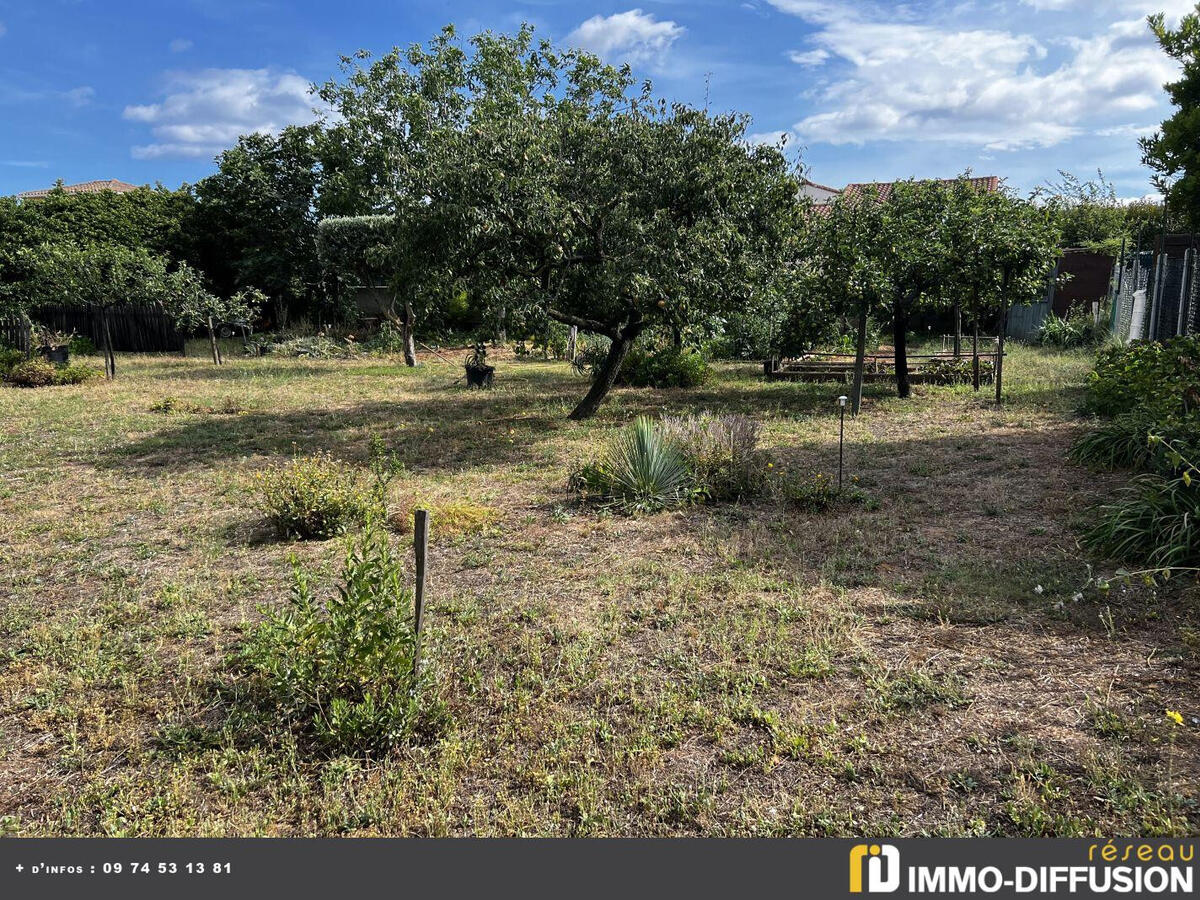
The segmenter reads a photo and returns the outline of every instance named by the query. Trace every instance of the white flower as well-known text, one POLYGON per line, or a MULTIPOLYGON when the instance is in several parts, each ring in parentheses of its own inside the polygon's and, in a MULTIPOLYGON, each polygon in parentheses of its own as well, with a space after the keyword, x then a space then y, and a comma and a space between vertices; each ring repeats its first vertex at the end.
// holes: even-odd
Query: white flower
POLYGON ((1080 602, 1083 598, 1082 593, 1076 593, 1072 598, 1073 602, 1080 602))
POLYGON ((1044 591, 1043 587, 1039 584, 1035 586, 1034 591, 1035 594, 1041 595, 1044 591))

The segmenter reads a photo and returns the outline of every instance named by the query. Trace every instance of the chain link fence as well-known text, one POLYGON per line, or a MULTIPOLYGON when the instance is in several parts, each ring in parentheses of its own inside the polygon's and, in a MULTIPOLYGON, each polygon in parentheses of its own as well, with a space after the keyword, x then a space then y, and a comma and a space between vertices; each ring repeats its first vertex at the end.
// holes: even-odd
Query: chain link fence
POLYGON ((1196 334, 1200 327, 1200 256, 1195 235, 1171 236, 1171 240, 1164 242, 1165 252, 1135 252, 1114 266, 1111 328, 1114 334, 1123 340, 1165 340, 1178 335, 1196 334))

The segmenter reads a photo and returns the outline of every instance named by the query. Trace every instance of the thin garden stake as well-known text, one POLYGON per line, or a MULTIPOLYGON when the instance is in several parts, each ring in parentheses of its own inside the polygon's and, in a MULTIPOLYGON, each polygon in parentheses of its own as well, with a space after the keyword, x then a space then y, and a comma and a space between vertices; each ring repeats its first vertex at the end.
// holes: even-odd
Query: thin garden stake
POLYGON ((847 396, 843 395, 838 398, 840 411, 839 444, 838 493, 842 493, 843 483, 844 441, 844 424, 847 396))
POLYGON ((419 672, 419 665, 424 609, 429 526, 429 511, 417 508, 414 512, 414 548, 416 572, 414 615, 414 633, 413 674, 414 682, 419 672))
POLYGON ((1001 292, 1001 305, 998 320, 998 326, 997 345, 994 368, 995 392, 995 402, 999 405, 1002 401, 1002 390, 1003 360, 1005 349, 1005 334, 1007 326, 1008 300, 1008 289, 1010 278, 1010 268, 1006 265, 1003 270, 1001 292))

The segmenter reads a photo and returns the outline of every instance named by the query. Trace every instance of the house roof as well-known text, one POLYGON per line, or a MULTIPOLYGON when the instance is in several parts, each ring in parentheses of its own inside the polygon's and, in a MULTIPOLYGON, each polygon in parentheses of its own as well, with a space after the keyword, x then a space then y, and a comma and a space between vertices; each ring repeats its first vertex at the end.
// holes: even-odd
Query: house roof
POLYGON ((816 182, 806 178, 801 179, 802 184, 822 190, 828 191, 835 194, 841 193, 841 190, 833 187, 816 182))
MULTIPOLYGON (((138 186, 114 179, 90 181, 71 185, 62 185, 62 190, 68 193, 98 193, 106 191, 111 191, 117 193, 124 193, 136 190, 138 186)), ((20 199, 35 199, 47 197, 55 188, 33 190, 17 193, 16 197, 20 199)))
MULTIPOLYGON (((870 182, 868 183, 852 183, 847 185, 843 193, 849 195, 862 195, 872 188, 880 201, 886 201, 891 195, 896 182, 870 182)), ((985 176, 967 179, 968 183, 977 190, 988 193, 996 192, 999 188, 999 176, 985 176)), ((944 184, 955 184, 957 179, 937 179, 944 184)))

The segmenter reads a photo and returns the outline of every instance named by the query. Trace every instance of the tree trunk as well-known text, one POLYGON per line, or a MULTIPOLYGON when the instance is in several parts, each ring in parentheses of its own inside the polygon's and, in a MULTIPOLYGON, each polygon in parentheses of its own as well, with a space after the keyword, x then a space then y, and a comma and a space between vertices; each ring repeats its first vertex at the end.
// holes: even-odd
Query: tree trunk
POLYGON ((980 373, 978 343, 979 343, 979 333, 978 310, 976 310, 974 316, 972 342, 972 381, 974 391, 978 392, 980 389, 980 373))
POLYGON ((402 335, 404 346, 404 358, 407 366, 414 367, 417 363, 415 351, 414 322, 415 316, 410 302, 406 300, 404 304, 404 311, 402 323, 402 335))
POLYGON ((957 361, 961 355, 962 324, 961 305, 956 302, 953 307, 954 329, 953 352, 954 357, 957 361))
POLYGON ((109 315, 109 311, 106 306, 102 311, 102 321, 104 340, 105 363, 106 377, 110 380, 115 379, 115 356, 112 347, 112 341, 109 315))
POLYGON ((856 417, 860 410, 864 376, 868 319, 868 304, 864 301, 860 312, 857 331, 856 354, 851 402, 852 406, 852 415, 856 417))
POLYGON ((672 333, 672 345, 675 350, 681 350, 683 345, 682 332, 681 328, 677 325, 673 324, 671 327, 672 333))
POLYGON ((506 327, 505 323, 506 315, 506 306, 501 306, 498 313, 498 325, 494 345, 504 346, 507 342, 506 327))
POLYGON ((903 300, 895 300, 893 310, 893 325, 894 355, 897 389, 899 398, 909 398, 911 391, 908 370, 907 357, 906 336, 908 313, 903 300))
POLYGON ((21 319, 22 337, 25 347, 25 359, 32 359, 35 353, 33 327, 32 320, 26 311, 21 311, 21 319))
POLYGON ((578 330, 577 326, 570 326, 567 345, 567 356, 569 361, 574 363, 577 356, 577 350, 578 330))
POLYGON ((212 317, 210 316, 207 320, 208 333, 210 338, 210 347, 214 364, 218 366, 222 364, 222 359, 217 341, 212 317))
POLYGON ((570 414, 569 419, 579 421, 589 418, 594 414, 612 387, 623 363, 638 334, 643 330, 643 325, 640 321, 629 324, 619 331, 612 341, 609 351, 587 394, 570 414))

